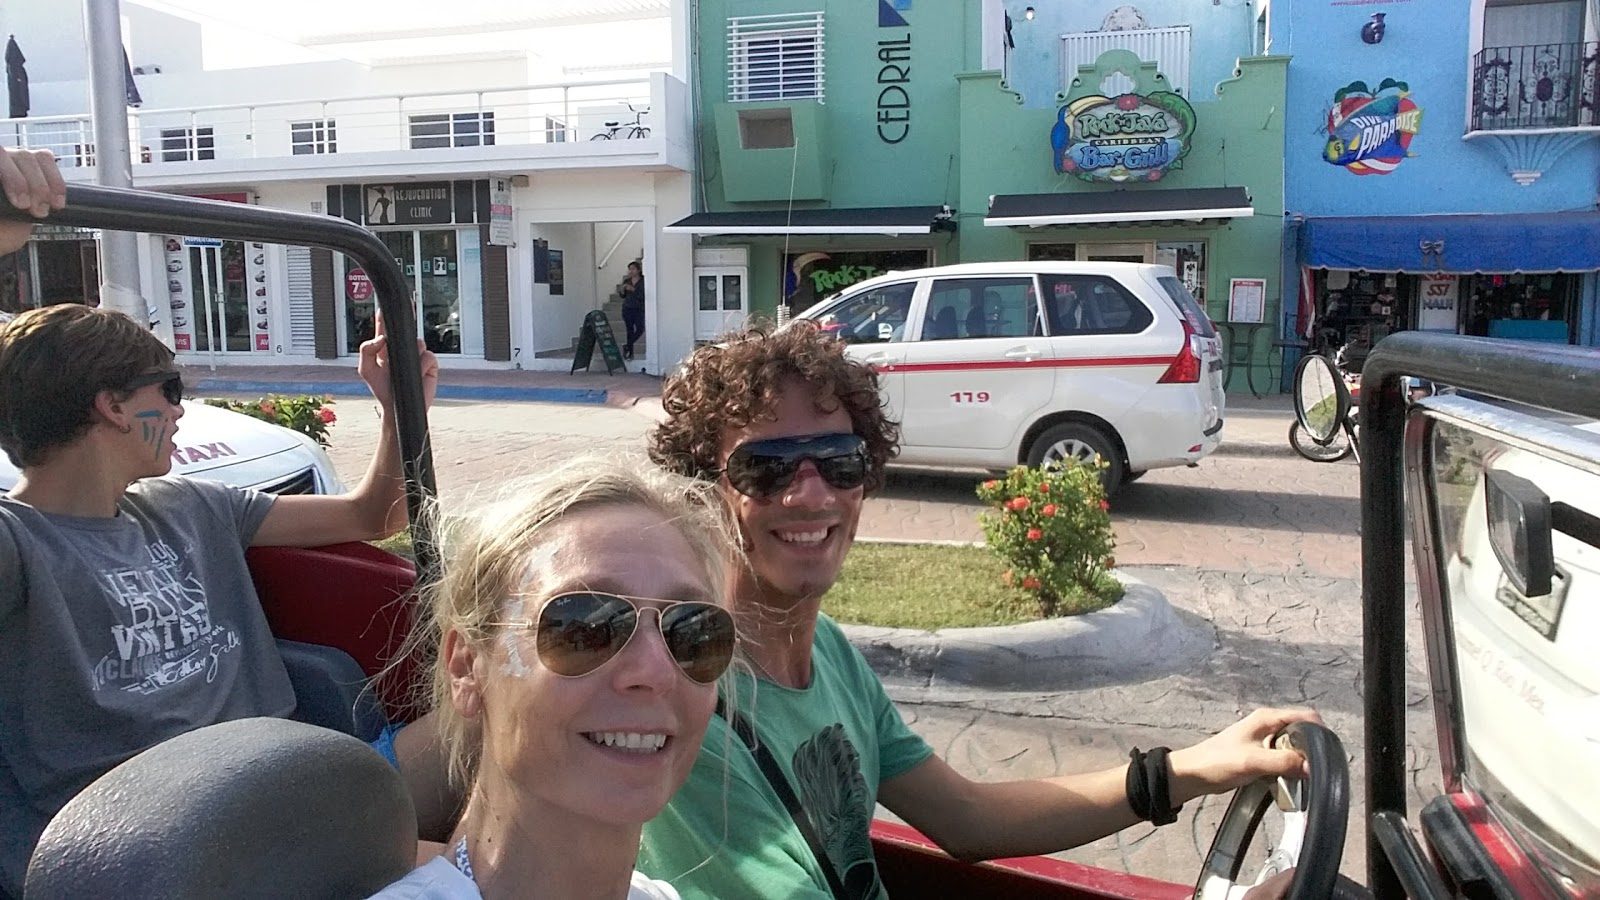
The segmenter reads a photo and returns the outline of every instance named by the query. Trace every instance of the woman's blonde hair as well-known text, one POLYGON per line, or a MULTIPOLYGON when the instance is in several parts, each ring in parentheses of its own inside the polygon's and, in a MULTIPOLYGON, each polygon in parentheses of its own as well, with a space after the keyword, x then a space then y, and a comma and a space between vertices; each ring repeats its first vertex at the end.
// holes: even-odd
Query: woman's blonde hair
POLYGON ((448 755, 452 779, 465 788, 476 775, 482 736, 454 707, 441 639, 453 628, 473 647, 488 651, 506 614, 506 606, 537 573, 529 571, 549 530, 571 514, 604 507, 640 508, 655 512, 677 528, 703 568, 711 594, 726 606, 729 570, 742 557, 726 509, 710 485, 663 471, 640 457, 614 461, 597 457, 581 457, 551 472, 508 486, 503 499, 491 503, 476 514, 450 522, 443 535, 441 579, 424 589, 424 600, 412 647, 432 651, 431 708, 437 710, 442 742, 448 755))

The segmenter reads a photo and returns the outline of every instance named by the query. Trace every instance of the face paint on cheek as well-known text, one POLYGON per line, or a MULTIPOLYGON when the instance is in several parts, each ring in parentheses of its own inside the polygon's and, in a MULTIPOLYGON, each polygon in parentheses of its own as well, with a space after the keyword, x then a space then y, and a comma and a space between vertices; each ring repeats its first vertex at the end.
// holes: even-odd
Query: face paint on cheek
MULTIPOLYGON (((554 545, 547 545, 530 555, 526 573, 518 594, 507 606, 506 621, 525 621, 525 598, 527 593, 537 582, 540 575, 553 561, 556 551, 554 545)), ((501 638, 505 661, 501 671, 512 677, 523 678, 529 674, 529 670, 521 655, 520 644, 524 635, 521 629, 504 629, 501 638)))
POLYGON ((154 458, 158 459, 162 456, 163 443, 168 431, 169 425, 159 411, 147 411, 134 414, 140 421, 142 440, 153 448, 154 458))

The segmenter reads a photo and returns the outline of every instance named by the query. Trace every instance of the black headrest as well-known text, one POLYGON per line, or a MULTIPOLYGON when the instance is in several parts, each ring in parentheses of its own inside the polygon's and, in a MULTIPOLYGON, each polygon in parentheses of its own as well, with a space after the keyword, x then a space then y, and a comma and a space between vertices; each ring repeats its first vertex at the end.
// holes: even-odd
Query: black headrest
POLYGON ((122 900, 281 897, 364 898, 405 875, 414 865, 418 846, 415 810, 398 772, 364 742, 331 730, 277 718, 254 718, 214 725, 162 742, 106 773, 65 806, 48 825, 32 855, 25 884, 24 900, 113 896, 122 900))

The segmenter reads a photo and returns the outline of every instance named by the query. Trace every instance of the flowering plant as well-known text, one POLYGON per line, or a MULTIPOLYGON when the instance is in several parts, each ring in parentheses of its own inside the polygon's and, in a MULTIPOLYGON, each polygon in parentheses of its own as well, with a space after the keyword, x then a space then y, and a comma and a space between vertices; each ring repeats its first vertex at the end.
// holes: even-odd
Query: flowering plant
POLYGON ((204 400, 206 404, 226 409, 297 431, 312 438, 325 448, 329 443, 327 435, 330 426, 338 419, 331 408, 332 396, 293 396, 272 394, 257 401, 243 401, 212 398, 204 400))
POLYGON ((1009 568, 1002 577, 1005 584, 1034 598, 1043 617, 1087 613, 1113 604, 1122 597, 1122 584, 1112 577, 1114 537, 1100 471, 1106 464, 1069 460, 1036 468, 1016 465, 1002 478, 983 482, 977 489, 978 497, 993 507, 979 518, 988 544, 1009 568))

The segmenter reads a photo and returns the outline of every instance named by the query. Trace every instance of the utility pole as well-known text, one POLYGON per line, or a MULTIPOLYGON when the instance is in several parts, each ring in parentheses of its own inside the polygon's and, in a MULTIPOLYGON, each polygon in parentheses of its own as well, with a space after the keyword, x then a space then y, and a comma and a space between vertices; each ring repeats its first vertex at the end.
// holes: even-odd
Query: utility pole
MULTIPOLYGON (((128 130, 126 65, 121 35, 120 0, 83 0, 89 66, 97 184, 125 188, 132 187, 132 163, 128 130)), ((152 316, 139 290, 139 252, 137 235, 129 232, 104 230, 100 240, 101 307, 124 313, 139 322, 148 324, 152 316)))

